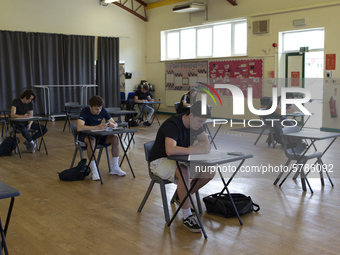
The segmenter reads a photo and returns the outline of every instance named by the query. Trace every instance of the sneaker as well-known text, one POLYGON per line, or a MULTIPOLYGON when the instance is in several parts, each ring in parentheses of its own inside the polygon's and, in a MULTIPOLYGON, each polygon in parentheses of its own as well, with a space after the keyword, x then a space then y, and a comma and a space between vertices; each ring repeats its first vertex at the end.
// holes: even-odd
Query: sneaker
POLYGON ((28 148, 30 144, 31 143, 26 140, 23 144, 23 146, 27 151, 28 149, 28 148))
POLYGON ((183 219, 183 224, 188 230, 192 232, 197 233, 201 232, 201 228, 196 219, 194 216, 195 215, 191 215, 189 216, 185 219, 183 219))
POLYGON ((121 176, 125 176, 127 174, 122 170, 121 169, 118 165, 116 166, 111 166, 110 174, 115 175, 121 176))
POLYGON ((99 174, 97 170, 92 170, 92 179, 93 181, 97 181, 100 180, 99 174))
POLYGON ((35 145, 34 141, 32 141, 25 146, 26 148, 29 153, 34 153, 35 151, 36 143, 35 145))
POLYGON ((151 123, 148 121, 146 121, 142 124, 146 126, 151 126, 151 123))

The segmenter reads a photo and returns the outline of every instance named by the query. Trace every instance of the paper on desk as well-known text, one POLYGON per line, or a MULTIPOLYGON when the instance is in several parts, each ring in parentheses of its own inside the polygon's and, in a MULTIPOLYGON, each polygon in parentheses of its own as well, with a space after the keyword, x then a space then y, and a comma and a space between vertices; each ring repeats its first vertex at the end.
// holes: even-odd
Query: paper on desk
POLYGON ((117 129, 119 129, 119 127, 111 128, 113 127, 108 127, 102 130, 91 130, 91 132, 95 132, 108 131, 113 131, 117 129))
POLYGON ((188 158, 189 161, 194 161, 211 160, 221 159, 223 158, 230 157, 230 155, 228 155, 228 152, 222 151, 211 151, 210 153, 206 154, 189 155, 188 158))

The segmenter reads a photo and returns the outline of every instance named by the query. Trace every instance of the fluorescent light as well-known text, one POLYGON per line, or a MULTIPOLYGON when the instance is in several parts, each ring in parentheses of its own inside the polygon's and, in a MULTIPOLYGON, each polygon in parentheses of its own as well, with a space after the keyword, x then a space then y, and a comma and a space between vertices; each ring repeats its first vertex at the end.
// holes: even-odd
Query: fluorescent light
POLYGON ((104 0, 105 4, 106 3, 118 2, 120 0, 104 0))
POLYGON ((176 5, 173 9, 173 12, 182 13, 191 12, 204 11, 205 9, 205 4, 203 3, 197 3, 193 2, 195 3, 181 5, 177 6, 176 5))

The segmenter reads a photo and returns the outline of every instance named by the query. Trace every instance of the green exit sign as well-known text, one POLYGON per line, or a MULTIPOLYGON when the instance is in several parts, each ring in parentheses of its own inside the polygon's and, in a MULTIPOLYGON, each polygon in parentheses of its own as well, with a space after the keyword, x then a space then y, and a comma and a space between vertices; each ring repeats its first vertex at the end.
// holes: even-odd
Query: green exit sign
POLYGON ((300 47, 300 51, 301 53, 304 52, 309 52, 309 47, 300 47))

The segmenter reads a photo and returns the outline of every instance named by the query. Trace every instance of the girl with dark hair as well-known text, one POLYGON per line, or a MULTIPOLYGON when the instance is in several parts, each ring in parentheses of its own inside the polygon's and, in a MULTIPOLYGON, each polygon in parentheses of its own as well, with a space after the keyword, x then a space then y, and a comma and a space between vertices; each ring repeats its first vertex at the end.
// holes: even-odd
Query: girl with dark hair
POLYGON ((191 88, 189 92, 183 95, 181 99, 180 104, 178 107, 177 112, 177 114, 186 113, 191 105, 197 101, 196 97, 197 95, 197 91, 195 88, 191 88))

